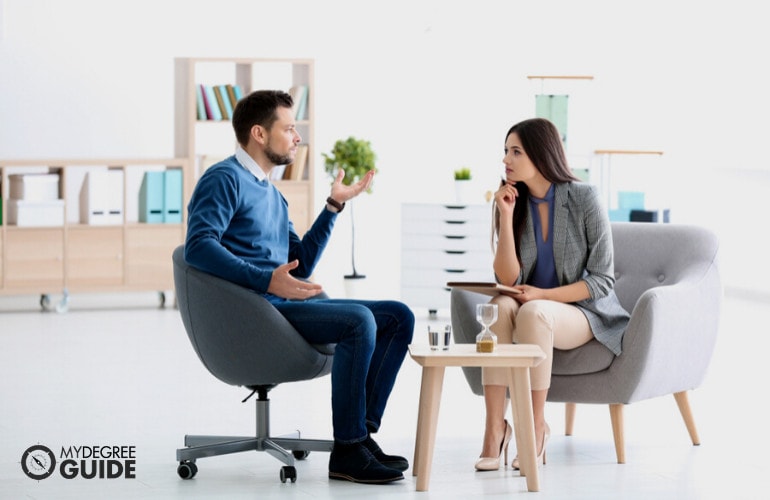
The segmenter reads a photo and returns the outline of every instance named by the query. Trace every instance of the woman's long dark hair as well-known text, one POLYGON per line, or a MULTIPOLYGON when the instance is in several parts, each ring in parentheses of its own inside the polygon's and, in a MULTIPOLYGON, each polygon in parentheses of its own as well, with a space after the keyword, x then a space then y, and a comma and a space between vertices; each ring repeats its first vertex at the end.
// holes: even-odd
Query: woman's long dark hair
MULTIPOLYGON (((519 122, 510 128, 506 134, 505 142, 512 133, 516 133, 521 143, 523 149, 537 170, 550 182, 554 184, 559 184, 580 180, 572 172, 568 165, 559 131, 553 123, 543 118, 534 118, 519 122)), ((520 240, 524 231, 529 204, 529 188, 522 182, 518 182, 516 186, 518 193, 513 215, 513 226, 517 259, 521 265, 520 250, 520 240)), ((494 219, 493 242, 495 249, 499 228, 499 211, 495 205, 493 209, 494 219)))

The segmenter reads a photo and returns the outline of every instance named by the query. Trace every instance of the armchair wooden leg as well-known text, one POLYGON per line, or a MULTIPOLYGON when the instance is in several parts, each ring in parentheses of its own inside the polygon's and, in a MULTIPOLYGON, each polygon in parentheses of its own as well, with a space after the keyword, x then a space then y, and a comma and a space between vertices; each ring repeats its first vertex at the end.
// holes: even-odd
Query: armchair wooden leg
POLYGON ((623 404, 610 404, 609 406, 616 451, 617 461, 620 465, 625 463, 624 433, 623 404))
POLYGON ((576 409, 576 403, 565 403, 565 435, 570 437, 573 433, 574 422, 576 409))
POLYGON ((687 391, 674 393, 674 397, 677 403, 680 412, 683 418, 689 434, 692 441, 693 445, 700 445, 700 441, 695 424, 689 403, 688 395, 687 391))

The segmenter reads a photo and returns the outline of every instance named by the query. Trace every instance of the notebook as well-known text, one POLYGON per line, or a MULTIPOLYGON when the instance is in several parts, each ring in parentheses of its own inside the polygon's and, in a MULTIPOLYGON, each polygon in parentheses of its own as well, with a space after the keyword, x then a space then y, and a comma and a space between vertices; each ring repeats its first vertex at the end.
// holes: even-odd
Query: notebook
POLYGON ((473 282, 456 281, 452 282, 447 282, 447 287, 459 288, 474 292, 493 296, 501 294, 510 295, 516 295, 521 293, 520 291, 512 287, 493 282, 473 282))

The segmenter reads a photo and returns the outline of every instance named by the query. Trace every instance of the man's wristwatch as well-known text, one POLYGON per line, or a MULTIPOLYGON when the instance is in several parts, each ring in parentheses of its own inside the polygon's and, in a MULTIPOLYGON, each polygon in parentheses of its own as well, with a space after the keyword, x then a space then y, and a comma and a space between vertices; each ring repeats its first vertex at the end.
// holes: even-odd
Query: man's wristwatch
POLYGON ((326 200, 326 203, 330 205, 336 209, 338 213, 342 211, 345 207, 345 203, 340 203, 332 198, 330 195, 326 200))

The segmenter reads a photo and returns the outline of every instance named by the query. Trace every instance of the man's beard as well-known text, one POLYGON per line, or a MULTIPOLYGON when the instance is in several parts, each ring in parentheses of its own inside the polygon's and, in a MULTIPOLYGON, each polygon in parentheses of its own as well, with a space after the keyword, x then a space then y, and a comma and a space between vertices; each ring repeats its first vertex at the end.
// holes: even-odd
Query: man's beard
POLYGON ((268 144, 264 152, 265 155, 272 164, 277 165, 287 165, 293 162, 293 158, 289 154, 285 155, 281 155, 272 150, 268 144))

